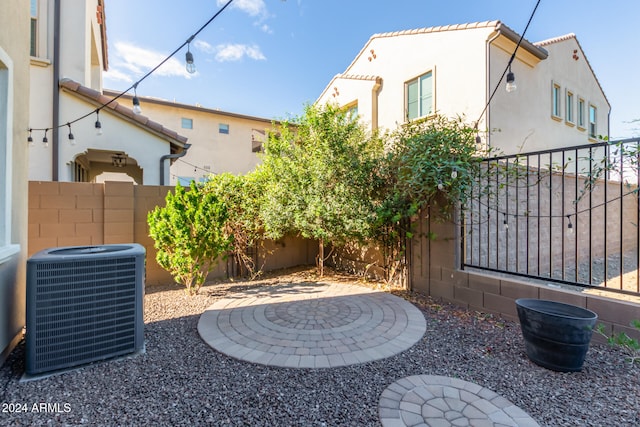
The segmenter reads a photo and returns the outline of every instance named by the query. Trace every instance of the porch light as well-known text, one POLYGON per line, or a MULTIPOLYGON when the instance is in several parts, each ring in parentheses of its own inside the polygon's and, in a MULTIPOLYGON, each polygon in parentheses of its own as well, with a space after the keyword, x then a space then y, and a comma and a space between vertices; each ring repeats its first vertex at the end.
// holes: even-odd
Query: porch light
POLYGON ((116 154, 112 156, 112 166, 120 168, 126 166, 126 156, 120 154, 116 154))
POLYGON ((137 115, 141 114, 141 110, 139 98, 137 96, 137 83, 135 83, 133 87, 134 89, 134 96, 132 100, 133 106, 132 111, 133 109, 133 113, 137 115))
POLYGON ((71 131, 71 127, 70 123, 67 123, 67 125, 69 129, 68 140, 69 138, 70 145, 72 145, 72 146, 76 144, 74 135, 73 134, 71 131))
POLYGON ((35 144, 32 135, 32 129, 29 129, 29 135, 27 139, 28 142, 30 147, 33 147, 35 144))
POLYGON ((96 112, 97 118, 95 123, 96 135, 100 136, 101 135, 103 134, 101 123, 99 119, 99 110, 96 110, 96 112))
POLYGON ((190 39, 188 44, 187 46, 188 50, 187 50, 185 58, 186 60, 186 70, 191 74, 195 73, 196 71, 196 66, 195 66, 193 54, 191 53, 189 48, 191 39, 190 39))
POLYGON ((506 91, 508 92, 512 92, 516 90, 517 86, 515 82, 515 76, 513 72, 512 73, 511 68, 509 65, 509 71, 507 75, 506 91))
POLYGON ((48 148, 49 145, 47 135, 48 129, 45 129, 45 131, 44 136, 42 141, 43 143, 44 148, 48 148))

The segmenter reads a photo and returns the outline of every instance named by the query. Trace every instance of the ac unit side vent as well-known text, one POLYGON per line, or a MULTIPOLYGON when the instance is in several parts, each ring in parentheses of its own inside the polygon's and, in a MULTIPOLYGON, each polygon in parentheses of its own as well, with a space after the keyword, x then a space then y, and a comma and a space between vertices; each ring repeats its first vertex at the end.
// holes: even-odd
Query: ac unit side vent
POLYGON ((108 245, 89 247, 54 248, 40 252, 27 261, 27 353, 26 374, 31 375, 58 370, 140 351, 143 347, 144 248, 136 244, 126 245, 108 245))

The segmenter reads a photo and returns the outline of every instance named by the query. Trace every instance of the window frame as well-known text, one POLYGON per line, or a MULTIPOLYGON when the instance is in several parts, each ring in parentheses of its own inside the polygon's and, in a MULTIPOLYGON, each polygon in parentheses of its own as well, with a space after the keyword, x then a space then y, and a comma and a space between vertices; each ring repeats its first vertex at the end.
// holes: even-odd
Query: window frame
POLYGON ((561 89, 563 88, 559 84, 552 80, 551 91, 551 117, 558 121, 562 120, 562 94, 561 89))
POLYGON ((193 119, 191 118, 182 117, 181 120, 181 128, 184 129, 188 129, 193 130, 193 119), (189 123, 189 126, 185 126, 186 123, 189 123))
POLYGON ((219 123, 218 129, 218 133, 227 135, 230 134, 230 125, 227 123, 219 123))
POLYGON ((408 121, 417 120, 431 116, 435 113, 436 96, 435 98, 435 69, 431 68, 425 72, 409 80, 405 81, 404 86, 404 118, 408 121), (418 90, 416 102, 418 111, 416 117, 410 117, 410 98, 409 91, 410 85, 415 82, 418 90), (431 101, 429 107, 429 111, 425 113, 423 110, 424 100, 427 99, 422 92, 423 85, 422 84, 422 80, 428 77, 430 80, 430 87, 431 91, 430 95, 431 101))
POLYGON ((585 107, 586 103, 584 98, 579 96, 577 98, 577 115, 576 124, 578 129, 583 131, 586 130, 585 111, 585 107))
POLYGON ((574 126, 576 121, 575 116, 575 112, 574 105, 575 95, 573 91, 566 89, 565 92, 565 121, 567 125, 574 126))
POLYGON ((37 57, 38 55, 38 0, 30 0, 30 57, 37 57))
POLYGON ((597 140, 597 106, 589 102, 588 107, 588 136, 590 139, 597 140), (594 113, 593 116, 594 118, 592 123, 591 116, 592 118, 591 113, 592 109, 594 113))
POLYGON ((7 53, 0 46, 0 164, 4 174, 0 180, 0 265, 21 251, 20 245, 12 243, 12 195, 13 171, 12 152, 14 135, 13 130, 13 116, 11 107, 14 101, 13 85, 14 77, 13 62, 7 53))

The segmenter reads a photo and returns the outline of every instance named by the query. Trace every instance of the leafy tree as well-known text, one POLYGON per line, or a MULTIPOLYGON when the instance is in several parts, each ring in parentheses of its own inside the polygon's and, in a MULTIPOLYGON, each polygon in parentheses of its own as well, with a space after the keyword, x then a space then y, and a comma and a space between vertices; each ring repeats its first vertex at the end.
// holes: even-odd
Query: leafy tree
POLYGON ((157 207, 148 214, 149 233, 157 250, 156 259, 159 265, 168 270, 177 282, 185 285, 188 295, 195 295, 205 281, 208 274, 213 268, 218 257, 223 256, 229 248, 231 242, 223 229, 228 216, 225 204, 213 193, 204 191, 192 181, 189 191, 177 184, 175 194, 167 193, 165 207, 157 207))
POLYGON ((265 154, 260 169, 269 178, 262 210, 267 234, 271 237, 277 237, 287 232, 297 232, 304 237, 319 240, 319 254, 317 260, 319 274, 323 275, 326 245, 341 246, 348 241, 365 239, 371 235, 376 209, 375 195, 380 183, 375 171, 382 156, 383 144, 378 136, 367 134, 362 124, 350 118, 345 111, 331 105, 321 106, 307 106, 302 117, 298 118, 295 132, 287 122, 278 133, 271 134, 265 146, 265 154))
POLYGON ((256 260, 247 254, 248 250, 255 247, 263 247, 264 226, 260 216, 260 211, 265 185, 264 174, 255 171, 246 175, 234 175, 227 173, 211 176, 205 185, 204 191, 212 194, 226 206, 227 216, 224 227, 224 233, 230 244, 230 250, 232 255, 239 264, 245 268, 251 278, 255 278, 261 271, 260 266, 256 265, 256 260))

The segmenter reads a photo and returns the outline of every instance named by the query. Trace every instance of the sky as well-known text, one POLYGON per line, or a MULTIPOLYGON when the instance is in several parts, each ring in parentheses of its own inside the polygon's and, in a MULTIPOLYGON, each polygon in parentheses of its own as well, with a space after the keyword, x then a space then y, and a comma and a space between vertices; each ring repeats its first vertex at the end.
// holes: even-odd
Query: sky
MULTIPOLYGON (((387 32, 444 25, 500 20, 518 33, 522 34, 537 0, 235 0, 190 43, 197 71, 193 74, 186 73, 184 48, 137 87, 138 94, 268 119, 285 119, 301 114, 305 105, 314 102, 334 76, 344 71, 373 34, 387 32)), ((612 107, 610 119, 610 135, 613 140, 640 135, 640 108, 640 83, 636 77, 640 70, 640 32, 637 27, 640 14, 640 2, 636 0, 542 0, 525 36, 530 41, 535 42, 571 33, 576 35, 612 107)), ((104 88, 124 91, 174 51, 224 6, 227 0, 105 0, 108 45, 109 71, 104 74, 104 88)))

